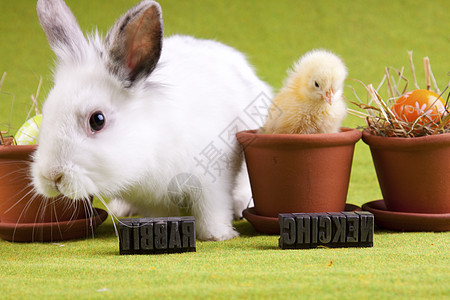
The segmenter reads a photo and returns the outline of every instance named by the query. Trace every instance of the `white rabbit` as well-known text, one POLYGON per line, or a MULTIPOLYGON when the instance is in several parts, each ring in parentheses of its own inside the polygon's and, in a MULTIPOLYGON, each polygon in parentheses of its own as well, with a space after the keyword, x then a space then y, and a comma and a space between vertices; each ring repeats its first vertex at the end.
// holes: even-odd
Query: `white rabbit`
POLYGON ((238 174, 242 169, 242 154, 236 142, 220 144, 220 137, 231 124, 234 129, 244 130, 253 125, 243 112, 261 92, 271 98, 271 88, 259 79, 241 53, 216 41, 200 40, 185 36, 175 36, 163 39, 162 13, 158 2, 144 1, 129 10, 111 29, 103 42, 97 33, 86 39, 71 11, 62 0, 39 0, 37 6, 39 19, 57 59, 54 75, 54 86, 44 104, 39 144, 32 165, 33 184, 39 193, 50 196, 61 193, 76 200, 95 195, 100 198, 123 199, 129 206, 119 202, 109 204, 117 210, 131 207, 144 216, 163 216, 179 214, 179 207, 187 207, 196 218, 197 238, 204 240, 226 240, 238 235, 232 226, 233 210, 239 215, 251 197, 249 184, 245 181, 246 175, 238 174), (215 174, 201 158, 213 155, 227 159, 227 165, 215 174), (233 194, 242 196, 232 198, 233 194))

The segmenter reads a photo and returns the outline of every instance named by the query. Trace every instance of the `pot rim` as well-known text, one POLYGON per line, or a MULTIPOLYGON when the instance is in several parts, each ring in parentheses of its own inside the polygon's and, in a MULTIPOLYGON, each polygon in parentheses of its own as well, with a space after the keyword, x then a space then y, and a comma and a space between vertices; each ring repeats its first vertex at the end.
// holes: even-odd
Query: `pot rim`
POLYGON ((308 145, 327 146, 325 147, 334 146, 352 145, 362 138, 362 132, 358 129, 342 127, 340 132, 336 133, 301 134, 261 134, 257 133, 257 130, 248 130, 237 132, 236 136, 240 144, 241 144, 245 147, 251 144, 257 146, 271 145, 275 144, 280 145, 308 145))
POLYGON ((36 150, 37 146, 38 145, 0 145, 0 153, 8 153, 23 152, 27 152, 31 151, 36 150))
POLYGON ((417 150, 424 149, 436 148, 445 147, 450 147, 450 133, 440 134, 418 137, 409 138, 397 137, 387 137, 374 135, 365 128, 362 133, 362 140, 368 145, 372 148, 381 148, 386 149, 397 150, 404 149, 402 150, 413 149, 417 150))

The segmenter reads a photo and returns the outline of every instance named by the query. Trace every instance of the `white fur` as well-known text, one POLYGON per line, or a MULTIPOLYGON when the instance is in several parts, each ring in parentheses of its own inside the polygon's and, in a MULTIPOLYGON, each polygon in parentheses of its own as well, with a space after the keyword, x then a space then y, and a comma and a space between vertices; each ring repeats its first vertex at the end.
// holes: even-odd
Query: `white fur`
POLYGON ((271 89, 257 77, 243 55, 237 51, 216 41, 200 40, 185 36, 175 36, 164 39, 161 57, 155 69, 148 78, 129 88, 124 88, 122 82, 107 69, 108 56, 99 54, 106 51, 100 38, 96 34, 86 45, 80 59, 72 60, 60 55, 54 77, 54 85, 43 107, 43 118, 38 148, 32 166, 33 182, 38 192, 50 196, 61 193, 74 199, 86 198, 91 195, 119 199, 110 205, 118 212, 127 215, 132 207, 144 216, 161 216, 179 213, 177 203, 172 202, 167 192, 169 182, 178 174, 187 173, 197 177, 201 184, 201 196, 192 198, 189 204, 192 213, 196 218, 197 237, 202 240, 225 240, 238 235, 232 227, 233 207, 232 191, 238 185, 235 195, 241 195, 240 199, 234 199, 236 214, 240 213, 250 199, 250 189, 245 176, 240 176, 240 182, 235 182, 242 163, 242 155, 236 142, 233 149, 222 145, 221 151, 233 159, 233 163, 214 180, 201 168, 196 160, 211 141, 217 141, 220 134, 239 116, 248 124, 252 124, 241 112, 262 92, 271 95, 271 89), (90 114, 98 110, 104 112, 107 124, 103 130, 94 134, 90 133, 88 121, 90 114), (125 200, 131 207, 120 205, 120 199, 125 200))

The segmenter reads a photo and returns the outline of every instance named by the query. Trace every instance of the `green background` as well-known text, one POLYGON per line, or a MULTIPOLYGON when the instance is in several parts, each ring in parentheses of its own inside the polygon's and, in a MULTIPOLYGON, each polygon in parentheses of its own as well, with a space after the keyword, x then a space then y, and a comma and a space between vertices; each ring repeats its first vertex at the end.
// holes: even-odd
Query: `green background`
MULTIPOLYGON (((196 253, 149 256, 118 256, 118 242, 109 218, 90 239, 46 244, 22 244, 0 241, 0 296, 7 299, 54 298, 163 298, 284 298, 450 298, 449 277, 449 233, 402 233, 377 230, 373 248, 357 249, 320 249, 301 251, 280 250, 277 246, 278 237, 258 235, 246 220, 234 223, 241 236, 226 242, 198 242, 196 253)), ((166 36, 177 33, 218 40, 235 47, 245 53, 260 77, 277 89, 281 86, 288 67, 305 52, 314 48, 330 49, 342 57, 349 70, 349 78, 357 78, 366 83, 378 84, 383 76, 385 66, 406 67, 406 76, 410 77, 407 50, 413 50, 419 84, 424 88, 423 56, 429 56, 435 76, 441 89, 448 83, 450 43, 450 1, 393 1, 389 0, 365 1, 205 1, 161 1, 166 36)), ((36 16, 34 0, 0 0, 0 73, 8 72, 0 93, 0 129, 14 133, 27 118, 31 109, 30 95, 36 92, 40 76, 44 82, 38 99, 42 104, 52 85, 51 69, 54 58, 36 16)), ((90 32, 97 28, 104 34, 118 17, 138 1, 113 0, 105 1, 73 0, 67 1, 84 31, 90 32)), ((359 205, 381 197, 369 150, 365 143, 359 142, 356 148, 347 202, 359 205)), ((358 118, 347 117, 345 126, 355 127, 364 124, 358 118)), ((354 82, 350 82, 364 99, 365 94, 354 82)), ((345 96, 353 100, 352 90, 346 89, 345 96)))

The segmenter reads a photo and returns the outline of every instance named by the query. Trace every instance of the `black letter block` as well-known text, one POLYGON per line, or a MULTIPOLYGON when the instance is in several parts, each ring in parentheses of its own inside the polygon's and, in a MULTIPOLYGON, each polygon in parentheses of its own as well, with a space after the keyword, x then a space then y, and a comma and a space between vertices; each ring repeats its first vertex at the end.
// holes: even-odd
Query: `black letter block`
POLYGON ((181 237, 180 228, 181 218, 179 217, 169 217, 168 220, 169 234, 168 241, 168 245, 169 253, 180 252, 181 252, 182 248, 181 237))
POLYGON ((195 220, 194 217, 170 217, 168 218, 145 218, 123 219, 119 220, 119 246, 120 254, 156 254, 182 252, 196 252, 195 220))
POLYGON ((331 246, 328 244, 331 242, 332 236, 332 226, 331 219, 327 213, 325 213, 319 215, 318 234, 318 245, 322 245, 327 247, 331 246))
POLYGON ((129 219, 123 219, 119 220, 119 251, 121 255, 126 254, 141 254, 141 240, 140 227, 142 223, 152 222, 152 218, 131 218, 129 219))
POLYGON ((296 234, 297 234, 295 247, 299 249, 306 249, 311 247, 311 236, 310 215, 308 214, 298 214, 296 213, 292 215, 295 217, 296 225, 296 234))
POLYGON ((154 243, 155 253, 159 254, 160 253, 164 253, 168 252, 168 233, 167 218, 155 218, 154 221, 154 243))
POLYGON ((182 242, 182 246, 184 251, 189 252, 196 252, 196 240, 195 221, 194 217, 190 216, 185 216, 181 217, 181 224, 182 242))
POLYGON ((154 253, 154 249, 153 228, 153 223, 151 219, 148 219, 146 222, 140 223, 140 240, 141 254, 152 254, 154 253))
POLYGON ((292 214, 279 214, 280 233, 279 246, 283 249, 295 249, 296 235, 296 225, 294 217, 292 214))
POLYGON ((140 253, 140 223, 137 221, 131 223, 132 227, 131 226, 132 232, 133 250, 136 253, 140 253))
POLYGON ((374 216, 372 213, 365 211, 356 211, 356 212, 360 217, 360 228, 359 243, 359 247, 373 247, 374 225, 374 216))
POLYGON ((345 246, 346 240, 346 219, 345 215, 339 212, 331 212, 329 213, 328 213, 331 219, 332 225, 332 239, 330 245, 330 247, 340 247, 345 246))
POLYGON ((332 247, 373 247, 374 225, 374 217, 372 213, 357 211, 355 212, 340 212, 318 213, 307 213, 279 214, 280 235, 279 242, 279 246, 283 249, 297 249, 316 248, 317 246, 332 247))
POLYGON ((118 227, 119 235, 119 247, 120 255, 131 254, 133 254, 132 244, 131 246, 132 240, 131 241, 132 236, 131 223, 125 222, 124 223, 122 219, 120 222, 119 220, 119 229, 118 227))
POLYGON ((312 248, 316 248, 318 244, 318 239, 319 233, 318 235, 319 225, 319 215, 322 215, 319 213, 310 213, 310 221, 311 239, 311 243, 310 247, 312 248))
POLYGON ((359 215, 354 212, 342 212, 346 217, 347 228, 346 233, 346 246, 349 247, 358 247, 359 243, 359 215))

